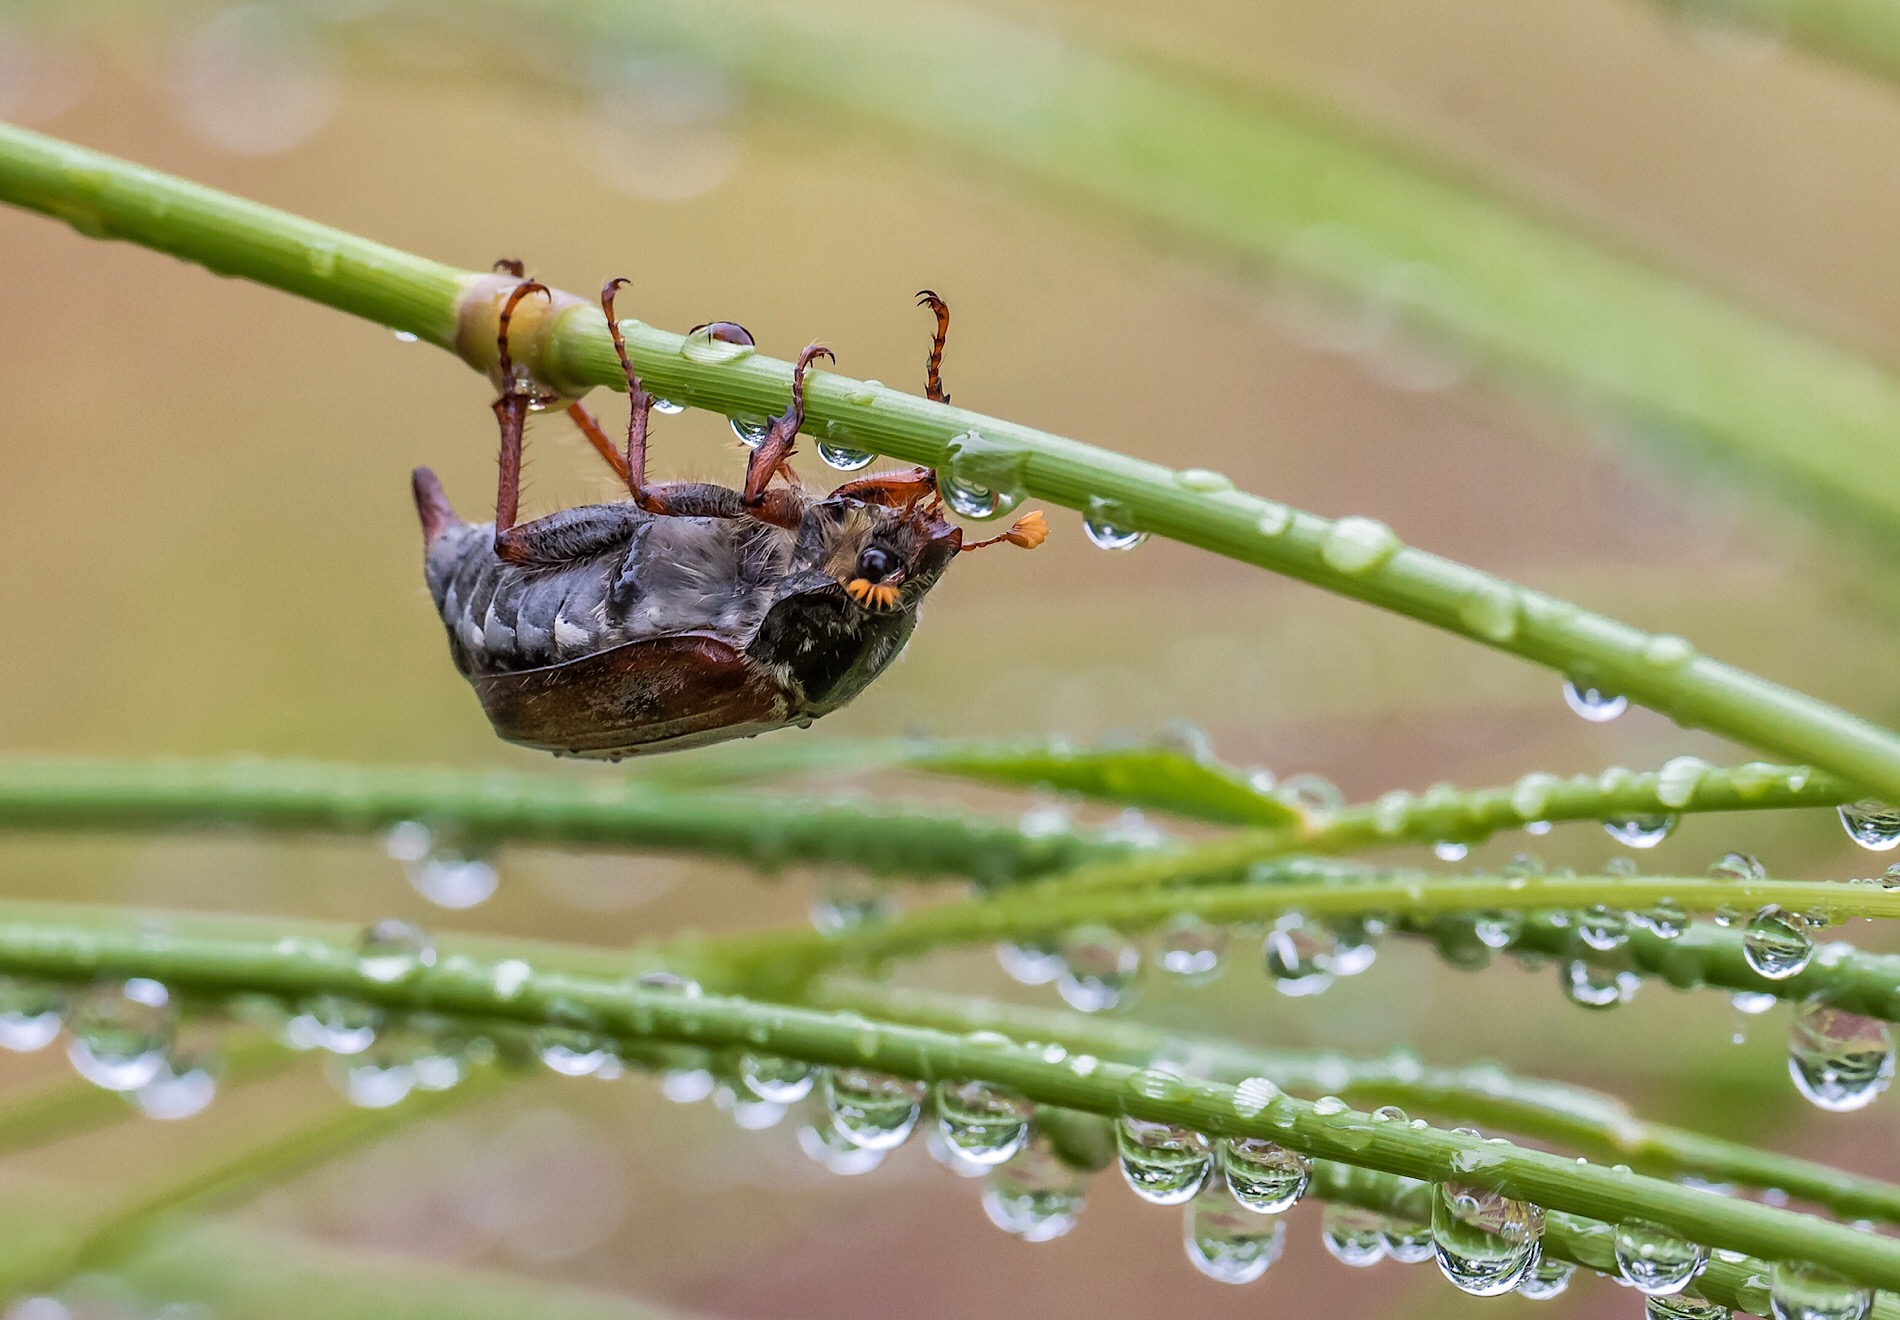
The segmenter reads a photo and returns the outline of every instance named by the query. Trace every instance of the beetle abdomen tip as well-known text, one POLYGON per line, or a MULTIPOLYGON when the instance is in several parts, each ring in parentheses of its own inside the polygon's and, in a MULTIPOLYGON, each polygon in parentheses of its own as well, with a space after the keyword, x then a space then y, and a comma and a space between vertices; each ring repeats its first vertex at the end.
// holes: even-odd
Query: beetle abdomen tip
POLYGON ((430 468, 418 467, 412 472, 412 489, 425 540, 425 549, 432 547, 443 531, 460 523, 438 479, 430 468))

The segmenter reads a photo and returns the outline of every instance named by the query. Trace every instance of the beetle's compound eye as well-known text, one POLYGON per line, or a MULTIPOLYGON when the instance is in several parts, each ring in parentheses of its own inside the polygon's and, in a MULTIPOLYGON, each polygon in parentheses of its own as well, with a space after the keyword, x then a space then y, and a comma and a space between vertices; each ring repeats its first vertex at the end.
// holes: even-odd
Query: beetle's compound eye
POLYGON ((857 565, 857 575, 873 583, 881 582, 897 570, 898 566, 897 558, 890 552, 878 546, 870 546, 862 552, 857 565))

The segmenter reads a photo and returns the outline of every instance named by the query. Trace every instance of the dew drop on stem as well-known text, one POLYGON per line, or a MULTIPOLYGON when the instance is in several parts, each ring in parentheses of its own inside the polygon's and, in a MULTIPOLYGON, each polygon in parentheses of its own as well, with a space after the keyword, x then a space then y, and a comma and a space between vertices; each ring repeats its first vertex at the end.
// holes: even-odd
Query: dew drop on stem
POLYGON ((1459 1289, 1474 1296, 1497 1296, 1519 1287, 1538 1261, 1545 1219, 1540 1207, 1477 1186, 1453 1182, 1433 1187, 1432 1233, 1440 1271, 1459 1289))
POLYGON ((983 1166, 1000 1164, 1016 1155, 1028 1141, 1034 1108, 1022 1095, 980 1081, 939 1081, 934 1092, 937 1130, 947 1144, 968 1160, 983 1166))
POLYGON ((85 1079, 107 1090, 133 1092, 155 1078, 163 1067, 176 1030, 177 1011, 165 986, 147 978, 132 978, 122 982, 100 982, 75 995, 68 1004, 64 1024, 68 1034, 67 1054, 74 1069, 85 1079))
POLYGON ((1234 1200, 1247 1210, 1260 1214, 1278 1214, 1290 1209, 1305 1193, 1311 1174, 1311 1160, 1303 1154, 1262 1138, 1230 1137, 1220 1142, 1219 1157, 1224 1180, 1234 1200))
POLYGON ((926 1090, 923 1082, 858 1068, 838 1068, 823 1071, 823 1095, 834 1126, 851 1144, 870 1149, 889 1150, 901 1145, 909 1137, 920 1116, 926 1090))
POLYGON ((1125 1116, 1117 1122, 1116 1133, 1120 1164, 1125 1180, 1140 1198, 1154 1205, 1179 1205, 1191 1200, 1208 1180, 1213 1160, 1211 1145, 1205 1135, 1188 1128, 1125 1116))
POLYGON ((1900 810, 1874 799, 1863 799, 1839 806, 1838 813, 1847 834, 1861 847, 1870 851, 1888 851, 1900 845, 1900 810))
POLYGON ((1767 980, 1786 980, 1805 970, 1812 958, 1814 945, 1805 918, 1778 905, 1769 904, 1759 909, 1745 927, 1742 942, 1745 961, 1753 971, 1767 980))
POLYGON ((25 978, 0 976, 0 1048, 16 1052, 32 1052, 46 1047, 58 1036, 66 1003, 66 992, 50 984, 25 978))
POLYGON ((1731 1312, 1728 1307, 1685 1292, 1668 1296, 1652 1296, 1645 1299, 1645 1320, 1730 1320, 1731 1312))
POLYGON ((1098 548, 1106 550, 1129 550, 1141 544, 1148 535, 1134 526, 1133 516, 1125 506, 1116 501, 1095 496, 1089 500, 1085 514, 1084 530, 1089 541, 1098 548))
POLYGON ((1203 1275, 1220 1283, 1245 1284, 1261 1278, 1282 1252, 1285 1228, 1282 1220, 1261 1218, 1244 1210, 1216 1183, 1189 1201, 1184 1213, 1183 1233, 1185 1250, 1192 1265, 1203 1275))
POLYGON ((1650 813, 1607 818, 1603 823, 1606 831, 1612 838, 1628 847, 1642 849, 1653 848, 1665 840, 1675 830, 1680 818, 1672 814, 1650 813))
POLYGON ((1645 1221, 1631 1220, 1616 1225, 1614 1241, 1615 1258, 1620 1278, 1645 1295, 1674 1295, 1687 1287, 1704 1268, 1708 1259, 1708 1247, 1681 1239, 1663 1227, 1645 1221))
POLYGON ((1819 1266, 1799 1261, 1780 1261, 1773 1264, 1770 1275, 1770 1302, 1774 1320, 1864 1320, 1872 1306, 1873 1292, 1819 1266))
POLYGON ((1575 714, 1588 721, 1595 723, 1607 722, 1615 719, 1627 710, 1629 702, 1626 697, 1574 679, 1566 679, 1563 690, 1566 703, 1575 714))
POLYGON ((386 918, 373 923, 365 929, 358 942, 358 972, 369 980, 386 984, 398 982, 434 964, 436 957, 433 943, 422 929, 413 923, 394 918, 386 918))
POLYGON ((1059 1160, 1039 1141, 1008 1162, 991 1168, 981 1203, 992 1224, 1026 1242, 1047 1242, 1072 1232, 1085 1206, 1084 1183, 1081 1174, 1059 1160))
POLYGON ((1375 1212, 1341 1202, 1330 1202, 1325 1206, 1322 1217, 1321 1236, 1324 1247, 1335 1259, 1349 1266, 1362 1268, 1376 1264, 1386 1257, 1386 1249, 1382 1236, 1383 1218, 1375 1212))
POLYGON ((814 1068, 806 1063, 776 1055, 748 1051, 740 1057, 738 1075, 745 1088, 760 1099, 787 1105, 803 1100, 812 1090, 814 1083, 814 1068))
POLYGON ((1519 1285, 1517 1291, 1519 1295, 1530 1300, 1551 1300, 1563 1294, 1570 1284, 1577 1268, 1574 1263, 1540 1255, 1538 1262, 1519 1285))
POLYGON ((1056 979, 1058 992, 1066 1004, 1078 1011, 1090 1013, 1106 1011, 1123 1003, 1133 991, 1140 968, 1140 947, 1125 934, 1105 926, 1083 926, 1069 932, 1061 941, 1061 967, 1056 979))
POLYGON ((1848 1112, 1865 1107, 1890 1086, 1895 1070, 1895 1040, 1892 1026, 1881 1020, 1835 1008, 1816 996, 1797 1005, 1790 1027, 1789 1073, 1798 1091, 1814 1105, 1830 1112, 1848 1112))

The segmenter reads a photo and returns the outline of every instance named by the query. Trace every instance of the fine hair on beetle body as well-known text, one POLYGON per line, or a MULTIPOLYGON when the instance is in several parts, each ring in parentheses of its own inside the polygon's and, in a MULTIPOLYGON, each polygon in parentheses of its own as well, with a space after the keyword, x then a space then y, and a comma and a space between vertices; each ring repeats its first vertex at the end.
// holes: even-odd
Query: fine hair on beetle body
MULTIPOLYGON (((627 489, 626 500, 570 508, 523 524, 517 521, 526 414, 559 400, 541 393, 510 352, 510 323, 523 299, 553 296, 512 262, 498 266, 516 279, 496 318, 500 474, 493 524, 464 524, 429 468, 415 470, 414 493, 425 541, 425 574, 459 671, 472 683, 495 730, 503 739, 561 754, 609 757, 703 745, 809 722, 851 701, 894 661, 915 627, 922 601, 958 553, 1006 543, 1033 549, 1047 537, 1042 513, 1027 513, 1001 534, 970 543, 947 517, 934 470, 918 467, 849 480, 828 492, 805 485, 789 465, 804 418, 805 378, 829 348, 809 344, 794 361, 788 408, 768 422, 737 489, 707 482, 649 482, 645 458, 654 402, 632 365, 613 306, 622 279, 606 282, 599 299, 627 385, 629 415, 624 445, 617 449, 580 402, 566 410, 627 489)), ((928 398, 947 403, 940 370, 950 316, 945 301, 927 289, 918 298, 937 318, 925 375, 928 398)), ((712 322, 693 329, 711 339, 750 346, 753 337, 735 322, 712 322)))

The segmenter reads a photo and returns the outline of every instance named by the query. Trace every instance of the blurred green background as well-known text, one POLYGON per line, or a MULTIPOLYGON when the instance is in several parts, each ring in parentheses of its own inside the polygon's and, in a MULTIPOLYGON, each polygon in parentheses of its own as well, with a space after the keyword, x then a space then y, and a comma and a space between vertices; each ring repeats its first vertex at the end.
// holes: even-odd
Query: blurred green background
MULTIPOLYGON (((919 390, 929 326, 910 294, 934 286, 956 311, 945 376, 959 403, 1172 465, 1221 469, 1244 488, 1320 512, 1381 517, 1408 541, 1697 642, 1704 651, 1891 722, 1892 549, 1737 472, 1494 375, 1453 347, 1349 333, 1366 307, 1312 302, 1264 270, 940 144, 759 92, 728 70, 657 47, 620 83, 585 77, 596 52, 537 23, 536 6, 484 6, 485 26, 456 44, 379 3, 268 6, 0 6, 0 116, 466 267, 519 256, 544 280, 583 292, 624 273, 623 313, 672 329, 735 318, 777 355, 821 339, 847 373, 919 390)), ((408 469, 433 465, 466 515, 492 508, 495 439, 486 384, 449 357, 322 309, 25 215, 0 212, 0 379, 5 379, 0 747, 113 756, 244 753, 612 775, 502 746, 453 670, 422 582, 408 469)), ((1301 114, 1879 361, 1900 361, 1900 90, 1801 52, 1719 0, 1668 13, 1631 0, 1122 3, 996 3, 998 25, 1160 66, 1191 82, 1299 106, 1301 114)), ((710 1106, 672 1107, 647 1084, 548 1081, 410 1131, 243 1207, 237 1217, 355 1249, 490 1266, 732 1317, 1238 1315, 1273 1306, 1340 1316, 1526 1311, 1537 1303, 1467 1301, 1427 1267, 1348 1270, 1318 1248, 1316 1207, 1295 1212, 1286 1257, 1250 1289, 1210 1284, 1182 1260, 1177 1223, 1104 1176, 1070 1238, 1027 1247, 985 1224, 973 1191, 909 1148, 862 1180, 825 1175, 782 1129, 741 1133, 710 1106)), ((1104 554, 1059 510, 1045 549, 975 557, 936 592, 907 658, 852 708, 789 740, 902 734, 1099 737, 1192 721, 1231 762, 1330 775, 1355 799, 1447 779, 1467 785, 1737 751, 1639 710, 1603 726, 1576 719, 1549 673, 1170 543, 1104 554)), ((1631 1006, 1596 1014, 1565 1004, 1549 972, 1451 973, 1417 948, 1388 946, 1374 970, 1314 1000, 1277 997, 1247 949, 1212 988, 1151 985, 1135 1013, 1265 1043, 1371 1052, 1409 1041, 1432 1063, 1486 1058, 1620 1092, 1646 1112, 1885 1176, 1900 1176, 1891 1103, 1851 1116, 1807 1111, 1784 1075, 1786 1008, 1744 1020, 1718 995, 1646 986, 1631 1006)), ((0 883, 8 895, 422 923, 600 942, 800 920, 816 876, 754 876, 682 860, 506 852, 497 897, 470 913, 437 913, 371 845, 198 838, 146 841, 0 840, 0 883)), ((0 1162, 0 1187, 91 1202, 291 1112, 335 1103, 307 1072, 246 1093, 176 1126, 144 1122, 0 1162)), ((1756 852, 1775 875, 1840 878, 1879 870, 1827 817, 1693 820, 1643 864, 1694 875, 1731 847, 1756 852)), ((529 511, 612 497, 610 476, 562 419, 538 418, 529 435, 529 511)), ((651 461, 661 476, 733 480, 743 459, 722 418, 659 418, 651 461)), ((1488 866, 1529 845, 1550 864, 1595 867, 1620 849, 1592 826, 1474 851, 1488 866)), ((985 956, 920 968, 921 979, 1019 994, 985 956)), ((1583 1279, 1543 1315, 1639 1309, 1583 1279)), ((0 1059, 0 1087, 62 1072, 52 1053, 0 1059)), ((606 393, 593 401, 612 430, 625 415, 606 393)))

